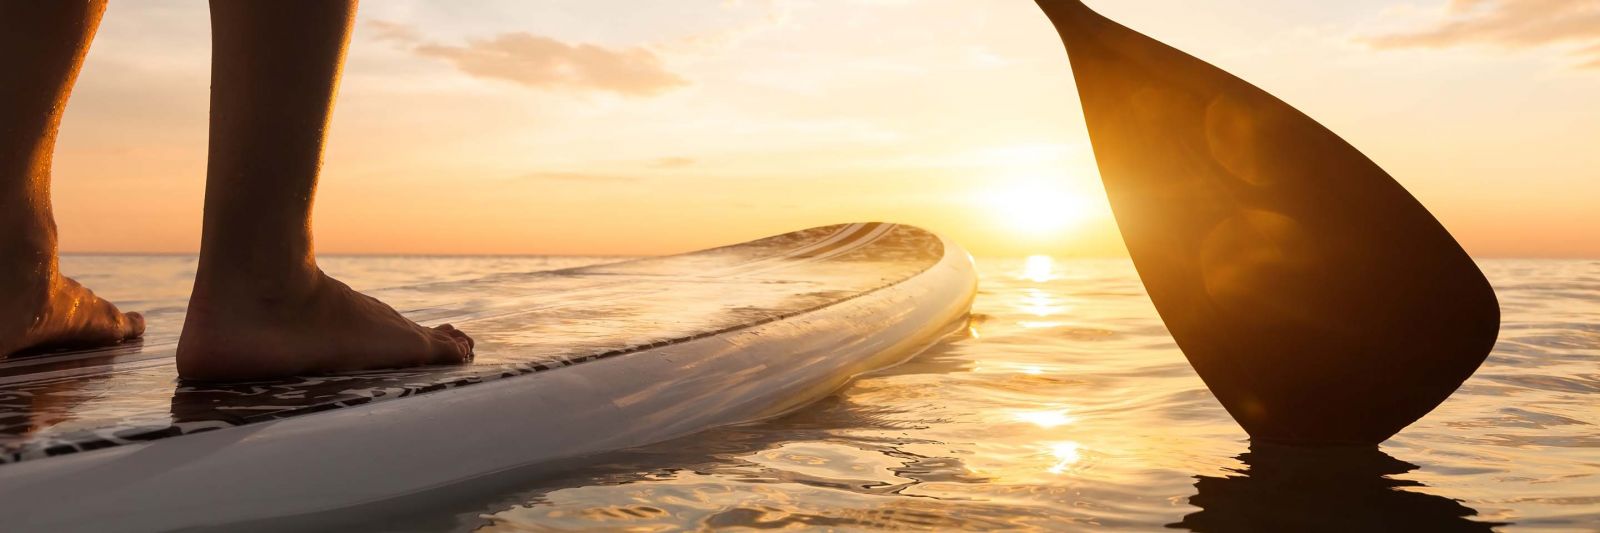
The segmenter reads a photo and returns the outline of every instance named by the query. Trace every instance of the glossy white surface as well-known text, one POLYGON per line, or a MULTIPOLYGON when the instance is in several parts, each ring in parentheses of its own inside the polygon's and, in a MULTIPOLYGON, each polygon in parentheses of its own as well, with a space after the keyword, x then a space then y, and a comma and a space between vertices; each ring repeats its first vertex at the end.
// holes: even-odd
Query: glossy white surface
POLYGON ((8 465, 0 469, 0 516, 7 517, 7 530, 153 531, 282 518, 386 500, 531 464, 651 443, 717 426, 760 419, 820 399, 858 374, 901 362, 942 337, 964 318, 975 292, 976 277, 968 254, 946 241, 945 256, 932 267, 900 283, 799 315, 680 343, 478 385, 267 422, 8 465))

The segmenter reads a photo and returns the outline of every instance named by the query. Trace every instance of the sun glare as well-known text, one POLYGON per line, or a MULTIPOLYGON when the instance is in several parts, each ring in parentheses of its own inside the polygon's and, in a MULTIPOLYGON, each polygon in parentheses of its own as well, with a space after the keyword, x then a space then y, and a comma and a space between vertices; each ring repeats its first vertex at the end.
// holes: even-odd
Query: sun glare
POLYGON ((1026 258, 1023 271, 1020 276, 1026 280, 1040 283, 1050 281, 1056 279, 1055 266, 1054 258, 1046 255, 1033 255, 1026 258))
POLYGON ((1008 229, 1029 237, 1046 237, 1058 235, 1070 229, 1084 218, 1086 203, 1081 197, 1064 186, 1064 180, 1039 177, 1028 177, 1014 180, 998 187, 989 194, 988 203, 994 217, 1008 229))
POLYGON ((1056 461, 1047 471, 1053 474, 1063 474, 1082 459, 1082 445, 1076 442, 1069 441, 1052 443, 1047 446, 1050 453, 1056 461))
POLYGON ((1013 413, 1014 419, 1022 422, 1031 423, 1045 429, 1054 428, 1072 423, 1077 420, 1065 409, 1052 409, 1054 410, 1031 411, 1017 411, 1013 413))

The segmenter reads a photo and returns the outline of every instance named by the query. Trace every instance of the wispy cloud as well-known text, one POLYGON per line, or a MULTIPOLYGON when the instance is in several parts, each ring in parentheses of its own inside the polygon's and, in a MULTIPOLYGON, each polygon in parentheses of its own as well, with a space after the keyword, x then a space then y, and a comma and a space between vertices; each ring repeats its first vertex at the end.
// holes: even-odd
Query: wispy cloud
POLYGON ((607 174, 584 172, 558 171, 535 171, 516 177, 521 180, 560 182, 601 183, 635 182, 640 181, 639 177, 614 174, 607 174))
POLYGON ((1442 20, 1427 28, 1378 36, 1367 39, 1368 44, 1381 49, 1410 48, 1441 48, 1468 45, 1490 45, 1516 49, 1563 44, 1590 45, 1573 52, 1585 61, 1580 66, 1584 68, 1600 68, 1600 0, 1452 0, 1442 20))
MULTIPOLYGON (((764 10, 764 15, 747 23, 715 31, 691 35, 663 44, 671 49, 684 50, 709 50, 733 48, 746 39, 767 31, 787 26, 792 19, 794 10, 793 0, 761 0, 757 2, 748 2, 749 5, 758 7, 764 10)), ((743 9, 747 3, 743 0, 724 0, 721 6, 725 9, 743 9)))
POLYGON ((688 80, 666 68, 658 55, 644 47, 613 48, 583 43, 568 43, 524 32, 504 33, 487 39, 469 39, 465 45, 453 45, 427 41, 411 26, 375 20, 370 26, 377 32, 377 37, 403 46, 420 56, 441 59, 452 63, 458 70, 476 77, 502 80, 537 88, 562 88, 611 92, 631 96, 653 96, 688 84, 688 80))
POLYGON ((691 166, 697 163, 695 159, 684 157, 663 157, 655 160, 650 165, 656 168, 681 168, 691 166))

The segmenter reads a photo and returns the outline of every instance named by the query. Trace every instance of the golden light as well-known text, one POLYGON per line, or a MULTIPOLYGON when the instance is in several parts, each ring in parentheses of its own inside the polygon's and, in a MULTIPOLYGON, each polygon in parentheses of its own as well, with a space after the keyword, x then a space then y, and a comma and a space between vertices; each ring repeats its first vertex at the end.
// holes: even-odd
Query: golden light
POLYGON ((1046 318, 1060 314, 1068 310, 1055 296, 1040 290, 1029 288, 1016 306, 1021 311, 1040 318, 1046 318))
POLYGON ((1044 255, 1034 255, 1026 258, 1022 274, 1022 278, 1030 281, 1042 283, 1056 279, 1055 268, 1055 263, 1052 257, 1044 255))
POLYGON ((994 217, 1007 228, 1022 236, 1031 237, 1045 237, 1058 236, 1085 218, 1087 203, 1081 196, 1068 189, 1064 178, 1024 177, 1000 184, 987 194, 987 204, 994 217))
POLYGON ((1056 459, 1056 463, 1050 467, 1047 471, 1052 474, 1061 474, 1065 472, 1072 466, 1077 463, 1082 459, 1081 450, 1081 444, 1069 441, 1063 442, 1050 443, 1048 447, 1050 454, 1056 459))
POLYGON ((1045 429, 1049 429, 1073 423, 1077 419, 1070 415, 1068 410, 1064 409, 1029 411, 1018 411, 1013 413, 1013 418, 1019 421, 1033 424, 1045 429))
POLYGON ((1019 373, 1034 376, 1047 374, 1054 370, 1053 368, 1047 368, 1041 365, 1020 363, 1003 362, 993 366, 976 366, 972 368, 972 372, 979 373, 989 372, 996 373, 1019 373))

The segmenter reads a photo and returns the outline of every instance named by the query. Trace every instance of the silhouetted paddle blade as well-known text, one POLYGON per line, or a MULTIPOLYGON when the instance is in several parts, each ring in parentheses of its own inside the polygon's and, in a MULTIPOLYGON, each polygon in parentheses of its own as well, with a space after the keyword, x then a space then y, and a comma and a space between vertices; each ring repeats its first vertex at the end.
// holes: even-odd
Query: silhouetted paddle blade
POLYGON ((1102 177, 1123 236, 1148 292, 1179 346, 1221 403, 1254 439, 1301 444, 1377 444, 1424 415, 1450 395, 1485 359, 1498 334, 1499 308, 1492 289, 1466 253, 1420 203, 1367 157, 1320 124, 1256 87, 1206 63, 1102 17, 1075 0, 1038 0, 1066 44, 1102 177))

